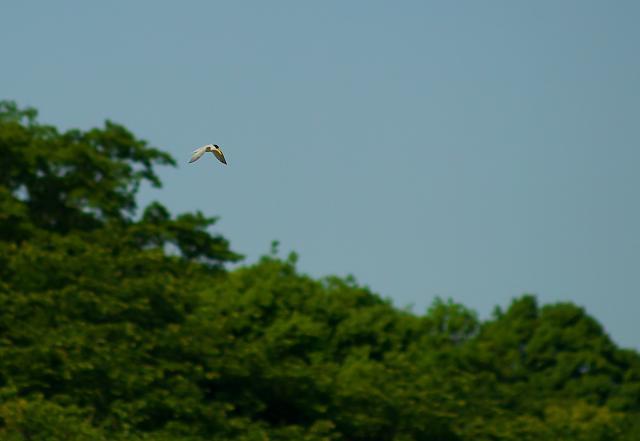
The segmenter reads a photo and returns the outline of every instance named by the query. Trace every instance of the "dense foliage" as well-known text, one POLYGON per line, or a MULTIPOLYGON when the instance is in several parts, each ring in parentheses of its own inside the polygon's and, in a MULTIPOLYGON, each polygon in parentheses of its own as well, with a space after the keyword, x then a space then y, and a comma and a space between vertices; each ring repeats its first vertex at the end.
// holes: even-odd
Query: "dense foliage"
POLYGON ((173 216, 160 203, 152 203, 136 218, 135 192, 143 181, 160 186, 153 166, 173 164, 171 157, 139 140, 121 126, 108 121, 101 129, 63 131, 38 123, 36 112, 5 101, 0 104, 0 440, 393 440, 397 441, 560 440, 640 440, 640 354, 616 347, 595 320, 573 304, 538 305, 535 298, 525 295, 484 323, 462 305, 437 300, 423 316, 400 310, 350 279, 330 278, 316 280, 296 272, 295 255, 283 259, 273 253, 254 264, 228 272, 224 264, 240 260, 223 237, 208 232, 216 220, 195 212, 173 216))

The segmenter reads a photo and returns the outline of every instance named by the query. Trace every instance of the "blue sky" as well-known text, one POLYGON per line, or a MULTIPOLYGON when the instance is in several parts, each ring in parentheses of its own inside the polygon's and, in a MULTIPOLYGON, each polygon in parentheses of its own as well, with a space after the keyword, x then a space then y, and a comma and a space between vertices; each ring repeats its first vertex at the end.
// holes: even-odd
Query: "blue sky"
POLYGON ((179 159, 179 168, 159 170, 165 185, 161 191, 145 188, 140 195, 142 205, 156 198, 176 212, 196 210, 221 217, 216 227, 250 263, 268 250, 271 240, 280 240, 282 252, 298 251, 301 270, 315 276, 353 274, 359 281, 402 307, 411 304, 421 314, 436 296, 451 297, 487 317, 495 305, 507 305, 511 298, 526 292, 536 294, 541 302, 571 301, 587 308, 619 344, 640 349, 640 198, 640 56, 640 3, 632 1, 504 1, 325 1, 223 2, 111 1, 5 2, 0 8, 0 96, 39 108, 42 121, 64 128, 90 128, 110 118, 179 159), (210 158, 186 165, 192 149, 210 142, 222 145, 230 166, 224 167, 210 158))

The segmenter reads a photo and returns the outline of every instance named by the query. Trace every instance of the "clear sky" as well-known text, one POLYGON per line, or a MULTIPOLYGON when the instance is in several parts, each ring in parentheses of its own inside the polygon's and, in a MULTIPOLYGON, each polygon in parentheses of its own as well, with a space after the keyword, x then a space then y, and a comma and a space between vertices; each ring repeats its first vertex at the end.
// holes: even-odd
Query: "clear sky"
POLYGON ((411 304, 421 314, 436 296, 450 297, 488 317, 492 309, 525 292, 536 294, 541 302, 571 301, 587 308, 619 344, 640 349, 640 2, 634 1, 292 1, 80 1, 4 1, 0 7, 0 96, 40 109, 40 120, 64 128, 91 128, 110 118, 180 160, 179 169, 162 169, 163 190, 143 189, 141 203, 158 199, 175 212, 197 210, 221 217, 216 227, 250 263, 268 250, 271 240, 280 240, 282 253, 299 252, 301 270, 314 276, 349 274, 401 307, 411 304), (211 156, 187 166, 191 150, 207 143, 221 144, 230 166, 224 167, 211 156))

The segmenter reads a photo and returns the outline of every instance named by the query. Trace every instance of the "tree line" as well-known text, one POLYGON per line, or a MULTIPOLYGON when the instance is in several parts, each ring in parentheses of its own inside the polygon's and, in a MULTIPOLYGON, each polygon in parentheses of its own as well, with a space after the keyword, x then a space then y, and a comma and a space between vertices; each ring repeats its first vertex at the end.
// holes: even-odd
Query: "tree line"
POLYGON ((597 321, 571 302, 540 305, 534 296, 521 296, 486 320, 479 320, 475 312, 455 302, 436 299, 424 315, 401 310, 350 278, 312 278, 296 270, 296 254, 280 257, 275 250, 255 263, 228 270, 229 264, 243 259, 222 235, 212 233, 216 220, 200 212, 173 214, 157 201, 137 211, 136 192, 143 182, 161 186, 155 167, 176 165, 173 157, 137 138, 123 126, 107 120, 101 128, 62 131, 38 121, 36 110, 0 101, 0 440, 41 440, 168 440, 441 441, 518 440, 637 441, 640 437, 640 354, 615 345, 597 321))

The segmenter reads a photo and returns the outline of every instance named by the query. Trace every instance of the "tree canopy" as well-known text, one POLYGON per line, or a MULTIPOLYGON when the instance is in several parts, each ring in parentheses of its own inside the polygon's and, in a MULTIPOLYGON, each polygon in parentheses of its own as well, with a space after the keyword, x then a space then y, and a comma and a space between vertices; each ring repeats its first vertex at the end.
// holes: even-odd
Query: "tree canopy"
POLYGON ((535 297, 523 295, 484 322, 465 306, 438 298, 424 315, 399 309, 349 278, 311 278, 296 270, 296 256, 265 255, 256 263, 229 270, 227 264, 241 260, 224 237, 211 232, 217 220, 198 212, 174 215, 157 201, 137 212, 136 191, 143 182, 161 186, 154 167, 175 165, 172 157, 140 140, 122 126, 108 120, 101 129, 65 131, 39 123, 35 109, 22 109, 12 102, 0 102, 0 440, 307 440, 392 441, 563 440, 594 441, 640 439, 640 354, 615 346, 597 321, 572 303, 539 305, 535 297))

